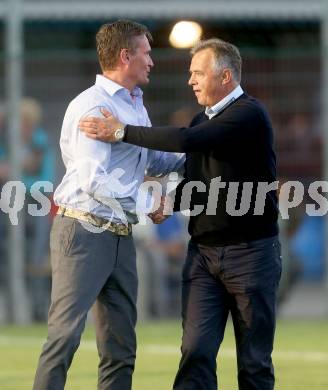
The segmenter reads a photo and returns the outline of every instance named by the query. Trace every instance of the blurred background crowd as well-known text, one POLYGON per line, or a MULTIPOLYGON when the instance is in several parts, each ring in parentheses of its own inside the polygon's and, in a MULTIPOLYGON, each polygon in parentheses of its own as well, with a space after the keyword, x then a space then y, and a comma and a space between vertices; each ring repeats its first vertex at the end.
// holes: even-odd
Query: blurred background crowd
MULTIPOLYGON (((321 124, 321 90, 322 58, 320 22, 317 16, 310 14, 280 18, 256 16, 221 18, 219 7, 227 2, 213 1, 214 13, 210 18, 192 11, 194 1, 188 1, 188 14, 201 25, 203 38, 218 37, 231 42, 239 47, 243 58, 243 79, 241 84, 245 91, 264 102, 272 118, 275 131, 279 181, 298 180, 307 188, 314 180, 324 180, 323 161, 324 133, 321 124)), ((23 180, 28 192, 35 181, 46 180, 54 182, 54 189, 62 177, 64 168, 60 157, 59 140, 62 119, 69 101, 80 92, 94 83, 95 75, 100 72, 95 51, 95 33, 101 24, 125 16, 96 13, 91 17, 82 11, 84 1, 74 1, 75 7, 68 16, 64 11, 51 17, 37 13, 24 21, 23 96, 19 112, 22 148, 20 152, 23 170, 23 180)), ((140 284, 139 297, 139 313, 142 318, 173 318, 179 316, 180 276, 188 238, 186 217, 176 213, 163 224, 135 227, 134 232, 137 246, 140 284)), ((150 77, 150 84, 144 89, 144 100, 153 124, 162 125, 169 123, 186 127, 193 116, 200 110, 187 83, 189 75, 189 49, 173 47, 169 40, 170 32, 179 18, 173 15, 162 16, 154 11, 153 17, 145 11, 144 17, 140 10, 126 16, 148 25, 154 37, 152 56, 155 64, 150 77)), ((284 273, 281 285, 280 302, 282 312, 293 312, 287 305, 298 290, 321 295, 326 280, 325 259, 324 217, 309 217, 305 212, 306 197, 301 206, 291 210, 291 219, 281 221, 282 240, 284 245, 284 273)), ((55 208, 51 213, 44 217, 32 217, 25 211, 24 230, 25 234, 24 263, 26 288, 31 321, 46 321, 51 284, 48 242, 51 223, 55 208)), ((5 44, 3 39, 0 43, 0 189, 11 177, 8 156, 8 134, 5 98, 5 44)), ((8 240, 9 218, 0 210, 0 322, 10 321, 8 297, 8 240)), ((0 18, 0 37, 5 34, 5 20, 0 18)), ((319 307, 312 315, 323 315, 324 309, 319 307)), ((169 8, 173 1, 153 3, 166 3, 169 8)))

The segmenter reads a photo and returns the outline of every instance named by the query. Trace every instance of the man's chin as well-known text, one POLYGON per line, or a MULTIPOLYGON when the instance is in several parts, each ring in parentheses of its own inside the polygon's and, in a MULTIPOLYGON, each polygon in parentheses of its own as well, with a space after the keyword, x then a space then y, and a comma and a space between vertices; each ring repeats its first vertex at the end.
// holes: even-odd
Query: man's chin
POLYGON ((149 82, 149 78, 147 77, 145 78, 144 79, 139 81, 139 85, 147 85, 149 82))
POLYGON ((196 96, 198 104, 202 106, 204 106, 204 103, 202 99, 197 97, 196 96))

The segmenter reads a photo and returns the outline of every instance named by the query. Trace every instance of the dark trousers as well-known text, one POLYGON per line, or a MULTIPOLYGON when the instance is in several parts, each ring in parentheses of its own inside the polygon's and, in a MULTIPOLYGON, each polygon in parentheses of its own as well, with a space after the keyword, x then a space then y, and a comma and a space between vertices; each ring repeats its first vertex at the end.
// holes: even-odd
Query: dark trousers
POLYGON ((221 247, 206 247, 190 241, 186 262, 183 270, 182 301, 183 335, 181 351, 182 356, 174 385, 174 390, 217 390, 216 359, 223 337, 229 311, 233 321, 236 343, 239 390, 272 390, 274 386, 274 372, 271 357, 275 328, 275 310, 277 289, 281 274, 281 266, 280 245, 277 237, 273 237, 240 244, 221 247))
POLYGON ((135 324, 136 320, 137 276, 135 251, 132 236, 119 236, 107 231, 99 233, 91 232, 75 219, 57 215, 54 221, 50 238, 52 273, 52 286, 51 303, 48 321, 48 337, 41 354, 34 382, 33 390, 64 390, 67 375, 73 356, 79 345, 88 312, 92 305, 96 330, 97 346, 100 359, 98 377, 98 388, 102 390, 131 390, 136 350, 135 324))

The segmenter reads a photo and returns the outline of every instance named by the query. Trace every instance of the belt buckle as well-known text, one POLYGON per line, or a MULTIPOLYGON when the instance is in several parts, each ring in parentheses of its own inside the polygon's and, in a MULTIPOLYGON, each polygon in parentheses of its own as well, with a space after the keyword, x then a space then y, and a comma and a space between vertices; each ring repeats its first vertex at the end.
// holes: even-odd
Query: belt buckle
POLYGON ((91 214, 89 214, 92 220, 95 225, 106 230, 108 230, 115 234, 122 236, 126 236, 129 235, 129 227, 123 224, 117 223, 110 221, 107 220, 101 217, 97 217, 91 214))
POLYGON ((124 225, 126 224, 115 223, 111 222, 109 226, 114 233, 121 236, 125 236, 129 235, 129 226, 124 225))

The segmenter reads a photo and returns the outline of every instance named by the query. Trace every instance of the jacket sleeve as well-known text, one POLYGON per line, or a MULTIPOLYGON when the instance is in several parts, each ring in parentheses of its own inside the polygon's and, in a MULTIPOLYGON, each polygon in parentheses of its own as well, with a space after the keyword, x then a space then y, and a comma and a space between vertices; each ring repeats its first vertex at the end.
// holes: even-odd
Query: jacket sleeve
POLYGON ((145 147, 151 149, 174 152, 197 152, 204 151, 214 148, 219 151, 221 147, 224 151, 227 147, 233 147, 236 143, 240 144, 256 137, 254 130, 259 127, 253 125, 261 119, 260 111, 250 106, 241 107, 233 105, 219 116, 201 123, 193 127, 183 127, 181 128, 168 126, 164 127, 147 127, 126 125, 125 142, 145 147))

